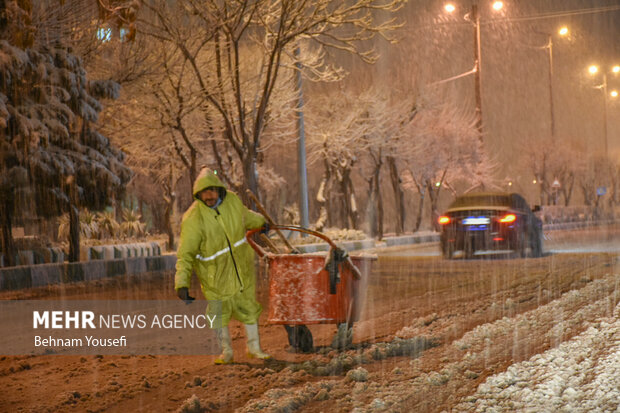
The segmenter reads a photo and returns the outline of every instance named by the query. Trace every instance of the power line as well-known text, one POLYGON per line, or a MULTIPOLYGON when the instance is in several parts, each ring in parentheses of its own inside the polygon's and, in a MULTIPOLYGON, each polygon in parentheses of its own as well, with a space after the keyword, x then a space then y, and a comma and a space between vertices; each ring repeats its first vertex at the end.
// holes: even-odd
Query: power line
MULTIPOLYGON (((501 23, 505 23, 529 21, 556 18, 582 15, 620 11, 620 5, 616 6, 612 6, 581 9, 571 10, 559 12, 547 12, 525 16, 504 18, 500 18, 480 20, 480 25, 487 25, 501 23)), ((413 28, 406 28, 401 31, 409 32, 422 30, 440 26, 468 26, 473 23, 466 21, 444 21, 413 28)))
POLYGON ((613 11, 620 11, 620 5, 618 6, 612 6, 596 8, 586 9, 581 9, 563 12, 555 12, 541 13, 536 15, 519 17, 508 18, 500 19, 491 19, 480 23, 482 24, 490 24, 498 22, 505 22, 524 21, 537 20, 551 18, 565 17, 572 16, 589 14, 602 13, 613 11))

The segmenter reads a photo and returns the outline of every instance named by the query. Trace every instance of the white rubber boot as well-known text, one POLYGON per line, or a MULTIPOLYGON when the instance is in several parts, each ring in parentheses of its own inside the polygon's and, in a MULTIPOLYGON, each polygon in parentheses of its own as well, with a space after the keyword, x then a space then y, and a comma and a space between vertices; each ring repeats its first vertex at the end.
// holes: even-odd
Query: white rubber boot
POLYGON ((222 354, 213 362, 217 365, 229 364, 233 362, 233 353, 232 342, 228 326, 216 329, 216 335, 219 342, 222 348, 222 354))
POLYGON ((247 337, 247 353, 248 357, 252 358, 256 358, 264 360, 272 358, 269 354, 265 353, 261 350, 260 343, 258 328, 258 324, 245 324, 245 326, 247 337))

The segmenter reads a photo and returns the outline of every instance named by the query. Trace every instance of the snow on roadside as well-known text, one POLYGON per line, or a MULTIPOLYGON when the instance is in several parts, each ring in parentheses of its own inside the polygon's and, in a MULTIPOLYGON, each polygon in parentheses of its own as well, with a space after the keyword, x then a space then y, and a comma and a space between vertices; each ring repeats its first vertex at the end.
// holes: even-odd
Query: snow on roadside
POLYGON ((545 334, 553 344, 559 345, 565 336, 569 335, 577 327, 592 320, 611 313, 613 308, 610 304, 613 295, 617 294, 616 290, 620 281, 620 275, 614 275, 605 279, 601 279, 591 282, 583 288, 566 292, 559 298, 539 307, 513 317, 504 317, 491 323, 483 324, 464 334, 460 339, 453 342, 454 346, 462 351, 483 343, 487 346, 494 338, 510 333, 516 337, 525 337, 543 326, 547 327, 545 334))
MULTIPOLYGON (((293 411, 314 400, 330 400, 337 404, 341 399, 357 413, 384 411, 403 411, 400 407, 414 391, 452 384, 477 377, 478 373, 469 368, 487 360, 496 340, 503 343, 502 337, 513 336, 517 347, 520 338, 544 336, 557 347, 544 353, 536 355, 526 362, 514 364, 505 372, 488 378, 486 382, 480 385, 476 393, 453 407, 451 411, 472 411, 499 412, 514 411, 619 412, 620 388, 620 305, 615 307, 620 275, 610 273, 609 277, 589 282, 581 289, 568 291, 557 299, 527 312, 478 326, 451 344, 463 353, 461 360, 445 363, 440 371, 418 372, 413 380, 397 381, 388 380, 389 384, 373 373, 364 384, 357 383, 352 389, 350 381, 324 381, 300 388, 273 389, 260 398, 249 401, 239 412, 272 411, 293 411), (567 342, 561 342, 575 329, 582 329, 584 325, 590 327, 567 342), (364 402, 359 394, 373 395, 372 403, 364 402)), ((380 350, 390 354, 404 339, 396 338, 393 342, 375 344, 363 354, 370 355, 380 350)), ((411 360, 409 368, 405 367, 397 374, 404 374, 404 370, 417 369, 415 360, 411 360)), ((382 360, 374 356, 367 359, 382 360)))
POLYGON ((600 319, 584 332, 557 347, 535 356, 529 360, 512 365, 504 372, 487 378, 486 382, 479 386, 477 392, 455 407, 453 411, 495 412, 512 411, 526 411, 537 412, 552 411, 575 412, 620 412, 620 303, 611 317, 600 319))

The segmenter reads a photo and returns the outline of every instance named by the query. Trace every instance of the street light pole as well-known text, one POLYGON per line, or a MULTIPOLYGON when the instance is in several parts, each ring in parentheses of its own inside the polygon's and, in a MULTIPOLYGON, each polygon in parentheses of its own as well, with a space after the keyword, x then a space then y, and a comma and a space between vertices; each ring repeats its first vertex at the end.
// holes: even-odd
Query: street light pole
POLYGON ((602 88, 604 99, 603 123, 604 135, 604 152, 607 157, 609 156, 608 147, 608 138, 607 115, 607 102, 608 98, 607 93, 607 74, 603 72, 603 82, 601 86, 602 88))
POLYGON ((297 60, 296 64, 297 70, 297 91, 298 95, 297 104, 298 120, 297 125, 299 141, 298 142, 298 167, 299 189, 299 200, 300 225, 305 228, 309 228, 309 211, 308 192, 307 173, 306 158, 305 133, 303 107, 303 100, 302 77, 301 73, 302 65, 299 61, 300 51, 299 46, 296 46, 294 53, 297 60))
MULTIPOLYGON (((602 74, 603 84, 594 87, 602 90, 603 94, 604 102, 603 121, 604 143, 604 152, 607 157, 609 156, 608 145, 608 124, 607 126, 608 98, 609 98, 608 93, 607 72, 603 70, 602 74)), ((595 65, 591 65, 589 69, 590 74, 594 75, 599 72, 599 67, 595 65)), ((615 64, 612 68, 610 73, 616 74, 620 73, 620 66, 615 64)), ((616 94, 618 93, 614 91, 616 94)))
MULTIPOLYGON (((547 36, 547 44, 541 48, 544 49, 548 49, 548 78, 549 100, 550 124, 550 131, 551 141, 555 144, 555 137, 556 133, 554 109, 553 80, 554 76, 553 53, 553 35, 550 33, 542 32, 535 30, 535 33, 547 36)), ((558 31, 559 36, 564 36, 568 35, 568 28, 565 26, 558 31)))
MULTIPOLYGON (((480 16, 478 8, 477 0, 473 0, 470 12, 463 18, 473 24, 474 28, 474 67, 473 71, 474 77, 475 96, 476 126, 479 134, 479 138, 481 145, 483 142, 483 131, 482 108, 481 83, 481 39, 480 16)), ((503 1, 496 0, 492 6, 493 10, 497 12, 503 8, 503 1)), ((456 7, 451 3, 447 3, 444 8, 446 12, 451 13, 455 11, 456 7)), ((455 76, 455 77, 442 81, 441 83, 461 77, 462 76, 455 76)), ((471 72, 466 73, 470 74, 471 72)))
POLYGON ((480 18, 477 5, 474 3, 471 10, 472 22, 474 26, 474 54, 475 64, 474 68, 475 70, 474 74, 475 90, 476 118, 476 125, 479 135, 479 139, 482 144, 483 139, 482 136, 482 109, 481 86, 481 56, 480 33, 480 18))
POLYGON ((553 143, 555 143, 555 124, 554 115, 553 82, 553 42, 552 35, 548 34, 548 50, 549 48, 548 56, 548 60, 549 68, 548 73, 549 95, 550 121, 551 138, 553 143))

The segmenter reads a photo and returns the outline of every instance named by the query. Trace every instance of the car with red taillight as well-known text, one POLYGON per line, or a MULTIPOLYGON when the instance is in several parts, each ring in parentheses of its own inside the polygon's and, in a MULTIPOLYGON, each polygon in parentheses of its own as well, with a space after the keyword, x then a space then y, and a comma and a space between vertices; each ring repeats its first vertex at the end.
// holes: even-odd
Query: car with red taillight
POLYGON ((528 255, 539 258, 543 252, 543 239, 542 222, 534 213, 537 209, 532 210, 525 199, 517 193, 481 192, 459 196, 437 220, 440 227, 440 242, 443 256, 448 259, 458 252, 462 252, 465 257, 469 258, 477 254, 513 251, 524 257, 528 255))

